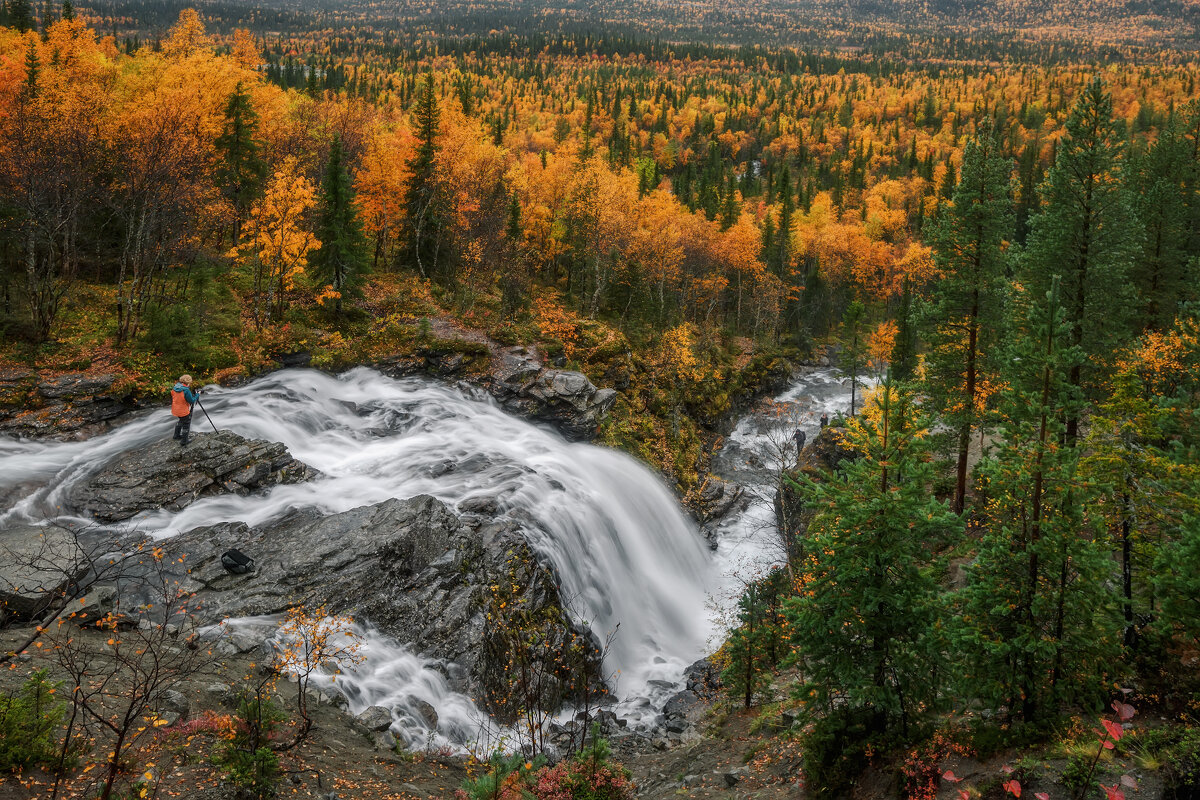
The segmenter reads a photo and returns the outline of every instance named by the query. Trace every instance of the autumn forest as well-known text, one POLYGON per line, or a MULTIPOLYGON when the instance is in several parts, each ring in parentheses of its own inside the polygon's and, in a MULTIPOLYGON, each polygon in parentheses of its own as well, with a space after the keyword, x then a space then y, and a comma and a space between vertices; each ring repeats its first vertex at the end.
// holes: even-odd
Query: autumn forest
MULTIPOLYGON (((181 372, 234 386, 297 354, 330 372, 408 352, 457 351, 482 370, 488 343, 537 346, 552 360, 620 393, 597 441, 639 457, 691 504, 704 490, 707 460, 733 414, 769 391, 784 364, 829 362, 853 384, 852 408, 820 435, 839 457, 783 464, 776 506, 786 553, 778 569, 747 584, 717 658, 732 709, 794 707, 809 796, 842 797, 870 765, 892 764, 906 797, 951 797, 932 764, 967 740, 976 753, 1094 739, 1085 720, 1138 707, 1172 721, 1155 740, 1178 786, 1200 786, 1200 605, 1200 80, 1194 3, 885 3, 759 2, 721 12, 686 3, 366 3, 257 5, 3 0, 0 20, 0 366, 68 372, 104 364, 130 395, 153 403, 181 372)), ((1103 797, 1095 762, 1074 797, 1103 797)), ((1031 781, 1029 765, 1004 781, 1031 781)))

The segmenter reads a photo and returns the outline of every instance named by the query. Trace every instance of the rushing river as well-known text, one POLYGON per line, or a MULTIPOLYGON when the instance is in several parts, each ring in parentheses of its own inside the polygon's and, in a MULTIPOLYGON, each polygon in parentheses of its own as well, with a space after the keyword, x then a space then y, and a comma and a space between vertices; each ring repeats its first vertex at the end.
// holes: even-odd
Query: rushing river
MULTIPOLYGON (((828 370, 808 374, 776 399, 778 406, 742 419, 713 462, 718 475, 746 487, 748 502, 720 523, 715 555, 664 483, 637 460, 610 449, 566 442, 558 434, 507 414, 481 393, 420 378, 394 380, 363 367, 336 377, 305 369, 276 372, 238 388, 207 391, 202 401, 218 425, 247 437, 283 442, 295 457, 321 471, 322 477, 309 483, 275 487, 264 495, 207 497, 179 512, 148 512, 126 523, 161 539, 197 526, 235 519, 259 525, 300 507, 334 513, 396 497, 430 494, 452 506, 485 496, 522 523, 537 551, 556 571, 575 612, 603 639, 616 629, 605 667, 616 674, 620 711, 636 723, 652 721, 663 700, 679 686, 684 668, 711 650, 720 634, 718 609, 727 606, 742 578, 765 569, 781 555, 772 528, 773 471, 797 424, 813 435, 821 411, 839 411, 848 404, 849 389, 828 370)), ((365 665, 342 680, 353 712, 377 703, 395 709, 397 729, 411 743, 463 744, 480 733, 482 716, 465 697, 455 694, 431 662, 368 630, 365 665), (419 700, 438 709, 437 731, 423 730, 412 703, 419 700)), ((84 442, 53 443, 0 439, 0 497, 20 498, 0 514, 0 525, 36 521, 61 512, 70 486, 120 453, 170 435, 171 419, 165 409, 145 414, 107 434, 84 442)), ((193 435, 210 427, 199 411, 193 419, 193 435)))

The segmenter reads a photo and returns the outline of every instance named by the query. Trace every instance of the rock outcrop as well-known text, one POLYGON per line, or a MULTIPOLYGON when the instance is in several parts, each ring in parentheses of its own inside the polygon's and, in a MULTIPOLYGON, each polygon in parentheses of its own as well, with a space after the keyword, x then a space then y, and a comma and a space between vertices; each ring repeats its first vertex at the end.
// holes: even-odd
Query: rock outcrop
MULTIPOLYGON (((255 529, 236 522, 191 530, 169 541, 171 558, 182 558, 186 584, 199 593, 200 625, 213 624, 226 618, 275 614, 299 604, 310 609, 323 605, 329 613, 348 613, 428 657, 445 660, 451 684, 489 703, 502 722, 507 709, 495 700, 505 691, 503 669, 512 640, 506 635, 513 620, 537 620, 552 640, 581 642, 589 652, 584 668, 593 686, 599 683, 599 653, 589 632, 576 628, 563 608, 553 574, 541 566, 519 530, 511 523, 471 526, 452 513, 445 504, 429 496, 393 500, 323 517, 307 511, 255 529), (227 573, 220 564, 220 553, 233 546, 255 559, 259 569, 248 576, 227 573), (497 603, 495 591, 517 586, 517 590, 497 603)), ((566 692, 565 687, 553 687, 552 653, 555 645, 534 653, 534 661, 542 657, 550 692, 566 692)))
POLYGON ((163 440, 121 456, 73 488, 68 501, 73 508, 90 513, 99 521, 109 523, 127 519, 142 511, 161 508, 178 511, 205 495, 225 493, 248 493, 275 485, 302 482, 316 476, 316 471, 292 457, 283 444, 245 438, 224 430, 220 433, 196 434, 186 449, 174 440, 163 440))
POLYGON ((744 497, 744 489, 739 486, 709 475, 696 495, 692 504, 694 511, 702 524, 712 522, 720 519, 727 515, 744 497))
POLYGON ((105 430, 115 419, 137 408, 127 393, 118 389, 116 376, 109 374, 74 373, 45 377, 31 370, 0 370, 0 432, 12 435, 29 436, 85 437, 105 430))
MULTIPOLYGON (((824 473, 837 469, 843 461, 852 461, 860 457, 859 453, 845 446, 842 437, 842 428, 823 427, 813 441, 799 454, 797 467, 789 472, 802 474, 812 478, 819 478, 824 473)), ((774 500, 777 519, 784 528, 784 541, 789 543, 803 539, 813 515, 813 510, 807 506, 803 496, 785 484, 783 489, 777 493, 774 500)))
POLYGON ((594 439, 599 424, 610 412, 618 393, 610 388, 599 389, 582 373, 557 369, 547 369, 531 358, 522 358, 518 356, 505 359, 506 364, 495 371, 490 380, 485 382, 485 388, 510 412, 528 419, 550 423, 573 441, 594 439))
POLYGON ((527 419, 551 424, 572 441, 590 440, 596 435, 597 427, 610 411, 617 397, 615 389, 599 389, 581 372, 544 367, 533 352, 523 347, 503 347, 482 342, 459 341, 454 348, 420 348, 414 354, 387 358, 374 365, 389 377, 401 377, 416 374, 430 374, 446 378, 453 377, 480 366, 481 360, 490 353, 492 362, 489 373, 463 379, 468 383, 481 385, 509 412, 527 419))

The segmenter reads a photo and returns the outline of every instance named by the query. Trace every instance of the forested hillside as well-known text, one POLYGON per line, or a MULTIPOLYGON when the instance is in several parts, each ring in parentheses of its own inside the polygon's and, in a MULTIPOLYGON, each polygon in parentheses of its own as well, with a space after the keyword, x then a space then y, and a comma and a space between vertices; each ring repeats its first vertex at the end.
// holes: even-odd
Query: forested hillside
MULTIPOLYGON (((452 35, 593 33, 601 29, 639 37, 652 30, 657 38, 674 43, 762 44, 795 46, 906 47, 915 44, 933 57, 944 57, 956 48, 954 38, 970 38, 970 47, 1001 53, 1015 44, 1049 42, 1060 48, 1146 48, 1148 53, 1167 45, 1195 49, 1197 39, 1195 0, 1087 0, 1083 2, 1020 0, 992 4, 970 0, 848 0, 769 0, 732 4, 653 0, 605 2, 556 2, 544 0, 449 0, 433 4, 408 0, 385 4, 366 2, 241 2, 206 2, 198 6, 206 16, 259 33, 274 33, 282 29, 351 26, 403 34, 452 35)), ((83 7, 109 27, 163 33, 186 4, 179 0, 155 4, 144 0, 98 0, 83 7)))
MULTIPOLYGON (((683 57, 655 45, 613 38, 591 56, 588 40, 497 37, 461 49, 358 43, 350 33, 294 36, 267 45, 245 32, 213 39, 197 14, 187 12, 156 49, 102 36, 78 17, 51 24, 43 34, 4 33, 5 308, 10 356, 38 363, 88 363, 102 353, 147 387, 184 368, 211 374, 255 371, 279 353, 311 349, 321 364, 354 363, 421 333, 417 320, 447 309, 506 342, 541 337, 594 375, 644 385, 655 418, 682 404, 701 417, 728 408, 729 394, 706 379, 743 364, 751 343, 805 347, 835 330, 850 299, 865 303, 864 328, 878 359, 890 349, 899 307, 932 287, 939 271, 926 226, 955 188, 965 145, 986 123, 1014 163, 1012 244, 1025 244, 1071 106, 1092 77, 1088 66, 939 67, 782 51, 740 57, 714 49, 683 57), (672 400, 653 378, 668 373, 689 384, 672 400)), ((1158 174, 1193 164, 1195 69, 1181 64, 1106 73, 1103 91, 1112 95, 1113 136, 1128 137, 1133 149, 1113 144, 1109 155, 1135 200, 1158 174), (1165 147, 1157 132, 1169 127, 1182 145, 1165 147)), ((687 424, 613 432, 662 466, 694 460, 696 441, 687 424)), ((1141 302, 1134 328, 1163 324, 1188 283, 1182 278, 1192 227, 1164 243, 1172 278, 1150 284, 1170 297, 1141 302)), ((1176 201, 1191 227, 1195 211, 1184 190, 1176 201)))
POLYGON ((687 4, 602 5, 610 27, 595 25, 600 6, 572 7, 559 31, 516 33, 523 13, 559 18, 541 7, 498 10, 496 30, 399 32, 414 7, 354 28, 370 7, 288 8, 246 30, 185 8, 167 31, 135 15, 136 5, 31 9, 24 0, 6 0, 0 47, 0 362, 11 371, 119 371, 130 394, 159 398, 180 371, 225 383, 254 375, 301 351, 331 371, 429 347, 480 354, 480 341, 444 333, 468 329, 503 344, 527 344, 621 395, 600 439, 638 455, 685 493, 703 483, 704 441, 736 404, 761 391, 782 360, 831 356, 855 385, 855 408, 822 433, 821 451, 790 452, 778 507, 786 557, 770 575, 748 583, 731 636, 718 655, 730 694, 746 707, 782 701, 802 738, 809 796, 839 797, 879 757, 913 768, 904 796, 932 797, 951 740, 979 752, 1053 741, 1094 744, 1089 722, 1115 698, 1178 723, 1155 746, 1195 774, 1200 607, 1200 71, 1191 53, 1136 44, 1150 30, 1168 44, 1194 37, 1196 4, 862 4, 860 22, 878 33, 879 49, 838 49, 833 4, 758 3, 726 13, 687 4), (1022 28, 1029 59, 996 61, 1004 43, 972 41, 970 26, 1022 28), (799 40, 819 27, 819 47, 720 47, 726 41, 799 40), (1106 66, 1093 59, 1108 46, 1127 61, 1106 66), (1054 39, 1104 30, 1060 49, 1054 39))

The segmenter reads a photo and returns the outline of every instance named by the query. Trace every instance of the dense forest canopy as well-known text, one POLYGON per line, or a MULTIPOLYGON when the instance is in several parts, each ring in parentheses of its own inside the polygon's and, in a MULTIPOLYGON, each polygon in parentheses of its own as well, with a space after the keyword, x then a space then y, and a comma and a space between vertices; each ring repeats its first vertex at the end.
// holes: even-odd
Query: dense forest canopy
POLYGON ((1004 734, 1043 735, 1065 711, 1101 708, 1127 679, 1147 687, 1140 701, 1195 714, 1194 671, 1177 671, 1200 647, 1197 449, 1200 445, 1200 113, 1194 3, 754 3, 723 9, 687 3, 333 5, 326 7, 99 3, 77 9, 6 0, 0 39, 0 356, 6 363, 62 371, 103 364, 148 394, 184 369, 216 380, 253 375, 288 353, 310 352, 316 366, 338 368, 427 347, 481 349, 465 341, 435 341, 431 319, 485 331, 495 342, 528 344, 622 394, 601 439, 639 455, 687 494, 702 483, 703 437, 786 356, 832 353, 856 387, 850 420, 835 420, 836 469, 788 469, 781 479, 780 510, 797 503, 796 525, 781 521, 788 561, 742 597, 737 628, 722 651, 728 682, 752 706, 771 670, 796 668, 790 693, 807 725, 809 775, 821 775, 832 797, 878 747, 908 746, 943 713, 985 708, 1004 734), (864 374, 879 384, 859 397, 864 374))

